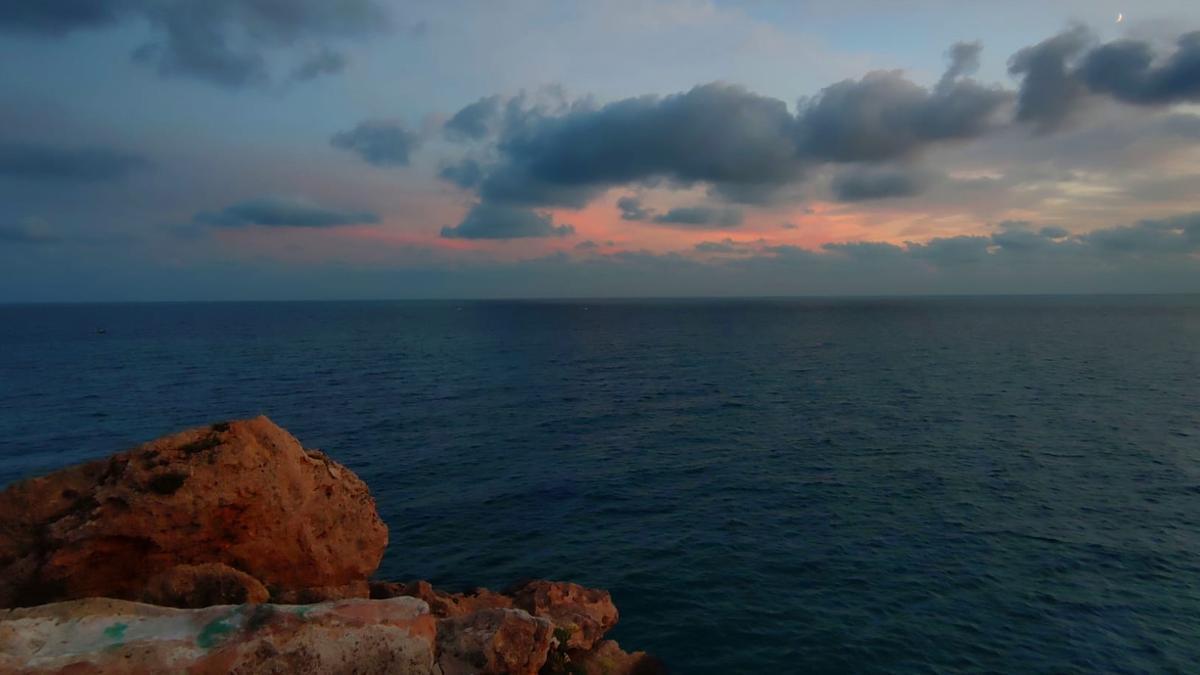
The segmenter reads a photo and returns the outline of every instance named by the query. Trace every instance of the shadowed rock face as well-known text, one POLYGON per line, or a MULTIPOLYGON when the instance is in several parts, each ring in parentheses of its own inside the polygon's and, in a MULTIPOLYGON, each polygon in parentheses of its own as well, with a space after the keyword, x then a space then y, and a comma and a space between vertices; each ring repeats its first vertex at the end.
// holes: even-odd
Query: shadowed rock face
POLYGON ((567 634, 565 647, 575 650, 589 650, 617 623, 619 615, 608 591, 587 588, 573 583, 536 580, 514 588, 509 592, 516 606, 527 611, 535 616, 546 617, 567 634))
POLYGON ((184 608, 228 604, 265 603, 269 598, 269 593, 257 579, 221 563, 207 563, 199 565, 177 565, 150 579, 142 591, 140 600, 150 604, 184 608))
POLYGON ((537 675, 547 661, 552 639, 553 625, 546 619, 536 618, 521 610, 492 608, 438 621, 437 641, 441 657, 439 661, 445 675, 467 675, 475 673, 525 675, 537 675))
POLYGON ((449 593, 437 590, 424 580, 406 583, 376 582, 371 583, 371 597, 380 599, 407 596, 423 600, 438 619, 438 641, 446 655, 441 662, 447 674, 465 672, 505 673, 540 672, 544 674, 572 673, 578 675, 658 675, 667 671, 661 662, 643 652, 626 653, 615 641, 601 639, 618 621, 618 612, 609 592, 568 582, 534 580, 517 585, 501 593, 478 588, 467 593, 449 593))
POLYGON ((351 472, 316 450, 305 450, 293 436, 263 417, 177 433, 101 460, 20 482, 0 493, 0 608, 87 597, 142 598, 179 606, 261 600, 260 585, 277 601, 302 602, 368 595, 367 580, 379 564, 387 543, 387 532, 366 485, 351 472), (216 563, 226 567, 170 571, 175 565, 199 566, 216 563))

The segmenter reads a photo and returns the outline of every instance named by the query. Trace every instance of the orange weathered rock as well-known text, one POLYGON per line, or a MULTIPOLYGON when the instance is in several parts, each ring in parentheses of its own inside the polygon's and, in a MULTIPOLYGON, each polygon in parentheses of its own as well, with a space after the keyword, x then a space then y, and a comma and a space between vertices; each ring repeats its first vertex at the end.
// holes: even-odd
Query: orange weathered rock
POLYGON ((643 652, 625 653, 615 641, 601 639, 618 621, 618 612, 608 592, 571 583, 538 580, 520 584, 502 593, 479 588, 466 593, 450 593, 436 589, 426 581, 397 582, 371 582, 371 597, 380 599, 407 596, 418 598, 427 603, 433 615, 439 617, 439 644, 453 645, 458 654, 468 654, 466 658, 448 657, 441 662, 447 672, 519 672, 510 670, 456 671, 472 663, 478 670, 490 663, 500 663, 498 654, 508 658, 510 665, 521 660, 527 641, 503 639, 506 631, 497 631, 498 617, 504 617, 508 632, 521 624, 517 616, 546 621, 552 628, 548 649, 541 650, 540 640, 533 642, 544 656, 543 674, 576 673, 587 675, 654 675, 666 672, 661 662, 643 652), (465 632, 476 636, 473 641, 460 636, 452 639, 443 635, 456 635, 465 632))
POLYGON ((615 641, 603 640, 594 646, 590 651, 573 653, 566 671, 576 675, 660 675, 666 672, 665 666, 657 659, 642 652, 627 653, 623 651, 615 641))
POLYGON ((15 484, 0 494, 0 608, 55 602, 27 609, 0 610, 0 672, 135 673, 169 671, 204 673, 398 673, 456 675, 468 673, 650 675, 665 672, 660 662, 640 652, 629 654, 603 636, 617 623, 618 613, 609 592, 566 582, 530 581, 501 593, 483 589, 451 594, 424 582, 368 582, 387 545, 387 530, 365 485, 354 474, 315 450, 306 450, 285 431, 263 417, 182 432, 100 460, 15 484), (96 596, 142 600, 145 604, 106 599, 71 600, 96 596))
POLYGON ((488 675, 536 675, 546 663, 552 639, 553 626, 548 620, 531 616, 522 610, 491 608, 440 620, 437 629, 437 642, 440 654, 439 663, 444 675, 467 675, 477 673, 488 675))
POLYGON ((14 484, 0 494, 0 607, 24 606, 67 599, 97 596, 132 599, 143 597, 150 581, 179 565, 223 564, 260 582, 274 598, 324 599, 348 595, 367 596, 367 580, 377 567, 387 543, 387 528, 379 517, 367 486, 351 472, 318 451, 304 449, 296 439, 265 417, 194 429, 159 439, 113 456, 14 484))
POLYGON ((525 610, 535 616, 547 618, 569 635, 565 645, 570 649, 589 650, 617 623, 619 616, 618 611, 608 591, 588 588, 573 583, 536 580, 517 587, 505 593, 513 598, 514 606, 525 610))
POLYGON ((520 584, 500 594, 486 589, 476 589, 467 593, 449 593, 437 590, 424 580, 405 583, 385 582, 372 582, 371 587, 371 598, 387 598, 401 596, 417 597, 428 603, 434 615, 443 618, 462 616, 485 609, 500 608, 519 608, 533 616, 549 619, 560 633, 570 635, 565 647, 576 650, 587 650, 599 641, 618 621, 619 613, 608 591, 590 588, 568 582, 537 580, 520 584))
POLYGON ((402 596, 416 597, 428 603, 434 615, 443 618, 460 616, 484 609, 501 608, 513 608, 513 600, 508 596, 485 589, 476 589, 472 592, 452 594, 434 589, 428 581, 416 581, 406 583, 384 582, 372 582, 371 587, 371 598, 388 598, 402 596))
POLYGON ((150 604, 174 607, 202 607, 227 604, 262 603, 268 600, 269 594, 266 588, 254 577, 221 563, 206 563, 199 565, 177 565, 149 579, 142 591, 140 600, 150 604))

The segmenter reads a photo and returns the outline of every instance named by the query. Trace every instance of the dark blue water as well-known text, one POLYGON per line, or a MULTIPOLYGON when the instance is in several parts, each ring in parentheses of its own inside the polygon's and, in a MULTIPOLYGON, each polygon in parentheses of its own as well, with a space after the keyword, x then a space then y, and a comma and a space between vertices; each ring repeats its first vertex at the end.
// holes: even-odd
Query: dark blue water
POLYGON ((449 587, 500 586, 524 577, 562 578, 611 589, 623 613, 617 639, 661 656, 680 673, 772 673, 814 671, 1188 671, 1200 664, 1200 296, 1179 297, 637 302, 340 303, 109 305, 0 308, 0 483, 108 453, 184 427, 263 413, 359 472, 375 493, 393 540, 380 576, 429 579, 449 587))

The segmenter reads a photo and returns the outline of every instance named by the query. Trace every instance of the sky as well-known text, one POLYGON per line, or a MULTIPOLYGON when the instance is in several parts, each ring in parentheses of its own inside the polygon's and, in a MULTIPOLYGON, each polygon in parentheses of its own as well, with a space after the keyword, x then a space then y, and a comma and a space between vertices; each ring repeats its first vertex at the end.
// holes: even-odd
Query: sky
POLYGON ((1007 0, 778 0, 513 0, 502 2, 355 0, 41 0, 0 6, 0 302, 328 299, 1200 292, 1200 4, 1190 0, 1007 0))

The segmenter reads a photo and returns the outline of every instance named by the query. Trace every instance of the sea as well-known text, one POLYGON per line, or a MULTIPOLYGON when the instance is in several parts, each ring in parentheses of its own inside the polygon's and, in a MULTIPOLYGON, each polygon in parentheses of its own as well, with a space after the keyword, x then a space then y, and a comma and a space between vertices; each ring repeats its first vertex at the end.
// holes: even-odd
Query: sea
POLYGON ((611 590, 622 617, 611 635, 626 648, 656 654, 676 673, 935 672, 1196 672, 1200 667, 1200 295, 1134 296, 522 301, 455 301, 17 305, 0 306, 0 485, 108 454, 183 428, 263 414, 349 467, 371 487, 392 542, 377 575, 390 580, 427 579, 447 589, 501 588, 526 578, 562 579, 611 590))

